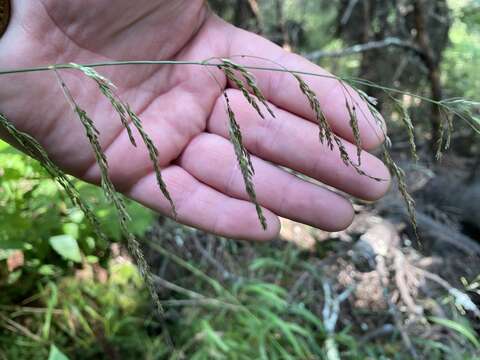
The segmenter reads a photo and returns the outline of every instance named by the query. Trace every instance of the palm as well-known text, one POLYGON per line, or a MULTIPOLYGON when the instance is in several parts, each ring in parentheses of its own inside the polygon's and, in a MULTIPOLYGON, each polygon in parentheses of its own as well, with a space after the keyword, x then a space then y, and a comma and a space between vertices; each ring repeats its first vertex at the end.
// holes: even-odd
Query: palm
MULTIPOLYGON (((235 89, 228 90, 244 136, 245 145, 252 152, 256 171, 254 182, 269 225, 266 233, 261 229, 253 206, 249 203, 231 145, 228 141, 227 121, 221 94, 229 85, 221 73, 188 65, 174 66, 106 67, 102 72, 119 87, 119 93, 139 115, 159 150, 163 177, 176 205, 179 221, 223 235, 254 239, 269 239, 278 232, 278 216, 283 216, 329 230, 341 229, 349 224, 353 215, 351 205, 339 195, 289 174, 273 164, 291 168, 358 197, 374 200, 384 193, 389 183, 377 183, 344 166, 336 152, 331 152, 319 143, 316 128, 306 102, 293 81, 285 75, 257 72, 258 82, 275 109, 276 119, 260 120, 235 89)), ((116 2, 114 9, 109 1, 87 3, 75 1, 53 1, 33 2, 17 0, 12 26, 0 43, 1 67, 17 67, 66 62, 84 63, 109 60, 134 59, 202 60, 213 57, 228 57, 236 54, 259 55, 274 59, 291 68, 318 72, 322 70, 300 58, 286 53, 260 37, 234 28, 208 13, 200 1, 154 2, 142 0, 129 10, 129 1, 116 2)), ((90 182, 98 183, 100 173, 81 126, 62 96, 54 77, 35 74, 15 77, 8 89, 0 89, 1 106, 19 128, 32 134, 40 141, 58 164, 71 173, 90 182)), ((64 72, 64 76, 75 98, 91 115, 100 131, 102 144, 109 161, 111 178, 118 189, 134 199, 163 213, 169 213, 169 204, 157 188, 153 171, 146 149, 131 147, 126 133, 105 99, 100 96, 94 83, 82 81, 80 73, 64 72)), ((335 131, 347 140, 352 138, 345 112, 340 105, 344 100, 329 94, 338 90, 332 80, 316 80, 311 82, 335 131)), ((365 147, 378 145, 381 138, 365 117, 360 125, 365 147)), ((364 168, 369 174, 387 178, 386 170, 376 158, 364 152, 364 168)), ((354 146, 348 145, 353 154, 354 146)))

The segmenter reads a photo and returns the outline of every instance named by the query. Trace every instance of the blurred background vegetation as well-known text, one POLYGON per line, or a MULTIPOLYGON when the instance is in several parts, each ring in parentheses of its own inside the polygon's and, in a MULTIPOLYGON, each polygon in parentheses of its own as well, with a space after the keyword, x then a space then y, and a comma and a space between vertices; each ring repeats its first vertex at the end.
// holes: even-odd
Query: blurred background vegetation
MULTIPOLYGON (((356 202, 357 219, 347 231, 332 234, 284 220, 280 238, 269 244, 252 244, 220 238, 179 225, 131 202, 132 231, 139 236, 154 273, 165 311, 163 318, 156 314, 140 278, 123 245, 115 214, 98 188, 77 182, 83 198, 93 206, 110 241, 99 240, 79 209, 75 208, 37 163, 0 142, 0 359, 234 359, 411 359, 480 359, 480 136, 467 124, 455 118, 452 148, 439 163, 432 160, 432 150, 440 125, 438 109, 407 94, 396 97, 412 114, 421 162, 409 158, 408 137, 392 99, 373 87, 363 89, 376 98, 388 123, 393 155, 404 168, 417 205, 421 245, 417 244, 399 195, 394 190, 378 204, 356 202)), ((233 24, 264 35, 285 48, 302 54, 338 75, 359 77, 383 85, 435 99, 459 98, 480 101, 480 1, 465 0, 211 0, 212 8, 233 24)))

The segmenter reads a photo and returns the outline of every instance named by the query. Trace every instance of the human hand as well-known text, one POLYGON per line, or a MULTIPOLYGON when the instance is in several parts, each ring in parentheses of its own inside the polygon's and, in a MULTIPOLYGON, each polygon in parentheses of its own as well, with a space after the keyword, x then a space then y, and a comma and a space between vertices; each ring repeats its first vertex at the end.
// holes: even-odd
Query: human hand
MULTIPOLYGON (((139 115, 158 149, 163 178, 175 204, 179 222, 229 237, 262 240, 275 237, 279 230, 278 215, 330 231, 346 228, 353 220, 353 210, 349 201, 322 186, 300 179, 279 167, 289 168, 359 198, 373 200, 380 198, 389 188, 389 173, 380 160, 364 151, 361 167, 367 174, 387 180, 379 182, 359 174, 354 168, 345 166, 337 149, 332 151, 318 141, 318 127, 307 101, 290 73, 253 71, 261 88, 274 111, 276 118, 261 119, 218 69, 208 72, 198 66, 182 65, 106 67, 101 72, 118 86, 118 93, 139 115), (222 91, 227 91, 242 131, 245 145, 251 153, 256 173, 253 182, 268 225, 266 232, 260 226, 255 208, 248 200, 232 146, 228 140, 228 122, 222 91), (218 83, 212 80, 211 73, 217 78, 218 83)), ((238 55, 253 55, 271 59, 290 69, 327 74, 324 70, 297 55, 291 54, 261 37, 234 27, 212 14, 201 0, 158 1, 140 0, 135 2, 119 0, 114 3, 106 0, 67 1, 43 0, 14 0, 10 27, 0 41, 0 68, 5 69, 73 62, 86 63, 120 60, 202 60, 214 57, 226 58, 238 55)), ((100 172, 82 126, 65 100, 52 73, 1 76, 0 108, 17 127, 38 139, 56 163, 66 171, 89 182, 100 183, 100 172)), ((84 80, 79 72, 63 71, 63 75, 76 100, 93 118, 100 133, 101 144, 108 158, 111 178, 117 189, 133 199, 164 214, 170 214, 170 204, 158 188, 148 153, 144 146, 132 147, 127 134, 106 100, 101 97, 95 84, 84 80)), ((318 77, 305 79, 315 91, 332 128, 342 138, 353 159, 356 155, 343 90, 338 80, 318 77)), ((382 131, 364 111, 358 113, 362 144, 366 150, 374 148, 383 142, 382 131)), ((264 61, 249 58, 249 65, 267 65, 264 61)))

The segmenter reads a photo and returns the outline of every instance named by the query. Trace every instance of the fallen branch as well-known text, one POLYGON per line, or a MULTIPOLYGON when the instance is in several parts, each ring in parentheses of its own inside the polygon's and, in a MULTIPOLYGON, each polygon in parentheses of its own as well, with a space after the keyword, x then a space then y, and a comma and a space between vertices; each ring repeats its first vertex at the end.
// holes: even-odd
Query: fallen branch
POLYGON ((413 51, 419 55, 423 55, 423 52, 420 48, 410 41, 404 40, 398 38, 392 37, 388 37, 384 39, 379 41, 373 41, 363 44, 359 44, 339 50, 327 51, 318 50, 304 55, 307 58, 312 61, 316 61, 322 58, 331 57, 341 57, 348 56, 373 50, 380 49, 388 47, 397 47, 402 48, 413 51))

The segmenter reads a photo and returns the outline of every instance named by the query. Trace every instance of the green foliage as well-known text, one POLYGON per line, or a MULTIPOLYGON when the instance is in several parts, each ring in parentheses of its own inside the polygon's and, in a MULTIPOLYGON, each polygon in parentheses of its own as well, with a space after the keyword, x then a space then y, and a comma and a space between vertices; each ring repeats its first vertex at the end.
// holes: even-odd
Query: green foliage
POLYGON ((477 349, 480 349, 480 338, 471 327, 467 324, 448 319, 444 318, 434 317, 430 317, 429 320, 433 323, 440 325, 458 333, 473 344, 477 349))
POLYGON ((480 11, 478 5, 474 6, 473 1, 459 0, 451 0, 450 5, 455 14, 454 21, 449 36, 451 45, 446 49, 442 66, 444 77, 443 81, 450 96, 459 96, 472 99, 478 99, 478 94, 480 90, 480 77, 476 75, 480 66, 480 11))
POLYGON ((68 360, 68 357, 59 350, 55 345, 51 345, 50 352, 48 358, 48 360, 68 360))
POLYGON ((82 259, 80 249, 78 245, 77 240, 71 235, 64 234, 66 235, 62 235, 54 236, 49 239, 49 242, 52 248, 62 257, 66 260, 70 260, 77 263, 81 263, 82 259))
POLYGON ((163 336, 150 336, 149 331, 159 327, 159 323, 152 314, 149 304, 149 298, 140 275, 133 264, 124 261, 110 261, 108 266, 109 278, 102 281, 95 279, 98 274, 95 266, 85 266, 83 276, 65 277, 56 283, 50 282, 36 296, 36 307, 16 305, 7 307, 0 307, 0 316, 9 311, 10 322, 18 325, 27 322, 29 330, 17 333, 4 330, 0 321, 0 356, 9 359, 24 359, 41 360, 49 358, 54 360, 77 359, 109 359, 116 355, 125 358, 162 359, 167 350, 163 336), (41 338, 34 334, 42 334, 41 338))
MULTIPOLYGON (((102 191, 96 187, 68 179, 78 190, 78 194, 95 207, 95 216, 100 220, 105 237, 98 237, 95 227, 76 204, 72 204, 46 171, 35 161, 4 143, 0 142, 0 204, 2 210, 0 214, 0 290, 2 294, 2 302, 7 302, 10 296, 16 297, 28 295, 37 288, 38 284, 74 270, 77 262, 104 263, 108 259, 110 242, 122 240, 120 229, 115 219, 116 215, 102 195, 102 191), (23 259, 15 269, 8 269, 7 262, 19 253, 23 259)), ((128 201, 127 209, 134 216, 142 220, 135 223, 131 230, 137 234, 143 234, 153 221, 153 213, 137 204, 128 201)))

